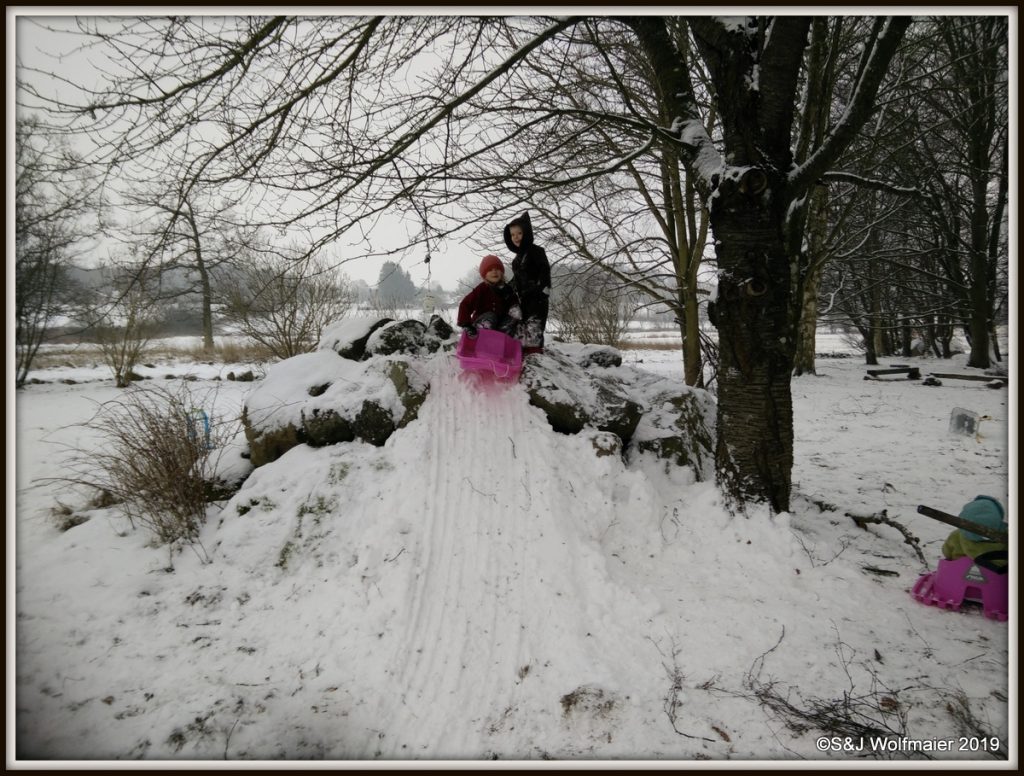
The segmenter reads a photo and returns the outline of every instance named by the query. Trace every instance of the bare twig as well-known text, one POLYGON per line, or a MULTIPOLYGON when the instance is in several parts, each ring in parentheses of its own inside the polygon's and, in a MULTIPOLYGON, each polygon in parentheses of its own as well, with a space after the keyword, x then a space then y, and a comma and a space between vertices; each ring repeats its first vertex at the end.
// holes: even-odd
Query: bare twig
POLYGON ((922 563, 927 567, 927 561, 920 545, 920 539, 914 535, 904 526, 887 515, 887 510, 883 509, 879 512, 871 515, 859 515, 846 511, 845 516, 852 518, 859 528, 866 530, 869 524, 883 524, 895 528, 903 534, 905 543, 911 546, 922 563))
POLYGON ((648 636, 649 640, 664 659, 662 664, 671 682, 670 687, 664 699, 663 708, 673 729, 679 735, 694 740, 700 740, 714 743, 715 739, 686 733, 678 728, 678 711, 683 705, 680 699, 685 678, 678 664, 678 656, 682 650, 672 640, 670 657, 666 655, 655 640, 648 636), (671 660, 671 666, 667 661, 671 660))

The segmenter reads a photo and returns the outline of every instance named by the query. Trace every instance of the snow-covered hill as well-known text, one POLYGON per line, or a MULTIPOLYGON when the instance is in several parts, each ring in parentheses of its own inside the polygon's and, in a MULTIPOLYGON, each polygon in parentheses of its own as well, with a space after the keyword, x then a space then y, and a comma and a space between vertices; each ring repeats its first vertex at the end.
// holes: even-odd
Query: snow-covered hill
MULTIPOLYGON (((919 537, 932 567, 948 528, 913 513, 920 502, 953 512, 979 492, 1007 499, 1008 394, 975 382, 928 388, 914 382, 864 382, 862 364, 840 361, 821 364, 822 377, 796 379, 797 461, 794 511, 774 517, 758 508, 745 517, 726 514, 715 487, 653 459, 597 455, 593 435, 555 435, 520 386, 483 385, 442 354, 429 363, 433 388, 417 419, 379 448, 357 442, 318 449, 299 446, 256 472, 203 530, 203 552, 169 556, 108 510, 92 511, 90 521, 60 534, 49 512, 58 494, 40 480, 60 473, 60 460, 49 444, 81 433, 66 426, 118 391, 99 385, 33 385, 17 395, 16 733, 19 758, 188 760, 379 759, 852 760, 870 758, 992 759, 992 739, 1015 761, 1009 712, 1016 704, 1016 608, 1009 624, 922 606, 906 592, 924 568, 900 532, 884 525, 861 531, 845 513, 887 512, 919 537), (892 734, 888 751, 866 739, 860 751, 818 744, 836 717, 892 734), (989 415, 979 439, 949 434, 948 413, 956 405, 989 415), (922 752, 906 741, 952 741, 953 752, 922 752)), ((641 366, 671 372, 678 355, 648 352, 641 366)), ((218 401, 237 408, 246 386, 224 383, 218 401)))

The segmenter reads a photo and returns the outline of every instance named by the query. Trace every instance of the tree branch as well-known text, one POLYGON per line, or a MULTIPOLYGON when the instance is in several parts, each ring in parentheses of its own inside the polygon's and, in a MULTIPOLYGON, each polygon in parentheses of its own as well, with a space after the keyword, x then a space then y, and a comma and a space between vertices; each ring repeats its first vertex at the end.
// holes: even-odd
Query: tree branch
POLYGON ((911 17, 888 17, 875 39, 869 43, 865 56, 865 64, 858 80, 848 107, 836 125, 806 161, 789 174, 789 185, 795 194, 804 191, 831 166, 871 115, 878 87, 888 71, 888 67, 905 32, 911 21, 911 17))

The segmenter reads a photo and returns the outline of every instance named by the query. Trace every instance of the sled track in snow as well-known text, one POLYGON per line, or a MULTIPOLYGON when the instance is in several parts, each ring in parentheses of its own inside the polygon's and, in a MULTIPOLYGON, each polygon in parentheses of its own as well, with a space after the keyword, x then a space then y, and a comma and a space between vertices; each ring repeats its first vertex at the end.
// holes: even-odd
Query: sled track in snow
POLYGON ((482 746, 482 732, 502 697, 515 687, 516 672, 522 664, 522 618, 527 592, 522 573, 530 502, 531 458, 523 440, 543 445, 543 436, 524 434, 529 406, 519 387, 482 383, 476 374, 460 373, 453 359, 438 359, 433 362, 432 390, 419 416, 433 436, 429 457, 431 487, 422 509, 422 555, 415 559, 408 626, 395 659, 402 661, 400 684, 404 689, 390 737, 394 755, 464 753, 482 746), (473 471, 460 471, 444 464, 453 448, 475 463, 473 471), (487 686, 466 686, 465 677, 486 677, 487 686))

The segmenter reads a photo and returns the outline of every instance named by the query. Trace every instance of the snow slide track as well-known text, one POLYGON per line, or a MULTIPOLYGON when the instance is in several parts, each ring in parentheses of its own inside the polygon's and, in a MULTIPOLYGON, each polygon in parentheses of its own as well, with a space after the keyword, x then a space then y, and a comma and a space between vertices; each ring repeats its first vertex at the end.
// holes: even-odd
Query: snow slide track
POLYGON ((487 756, 497 739, 503 741, 502 755, 574 751, 579 731, 568 728, 582 724, 585 738, 607 742, 615 723, 605 712, 597 722, 564 716, 562 698, 580 689, 603 695, 609 708, 622 706, 617 681, 642 652, 655 653, 643 637, 651 628, 652 606, 615 581, 600 539, 615 520, 620 461, 608 457, 606 474, 596 478, 590 443, 585 437, 555 434, 519 384, 498 384, 461 371, 454 359, 439 356, 430 362, 431 391, 416 421, 387 448, 396 465, 385 496, 384 512, 410 522, 409 553, 402 556, 404 594, 396 608, 381 615, 394 624, 384 648, 386 687, 368 685, 376 699, 373 730, 386 732, 366 744, 376 756, 386 758, 458 758, 487 756), (416 470, 421 487, 406 488, 403 472, 416 470), (450 465, 452 459, 471 462, 468 469, 450 465))
POLYGON ((440 358, 433 362, 432 391, 419 416, 432 435, 429 446, 430 488, 421 509, 422 550, 415 562, 406 631, 396 649, 402 697, 389 737, 394 755, 416 756, 425 752, 456 755, 481 744, 482 730, 504 690, 514 687, 521 649, 521 623, 524 606, 523 555, 527 540, 523 524, 531 497, 521 483, 530 481, 530 456, 522 435, 529 407, 518 386, 488 385, 471 374, 460 373, 452 360, 440 358), (453 449, 476 464, 471 472, 455 469, 445 463, 453 449), (487 686, 480 686, 478 677, 487 677, 487 686))

